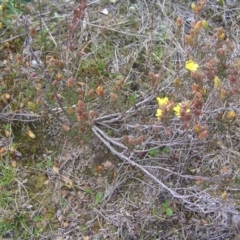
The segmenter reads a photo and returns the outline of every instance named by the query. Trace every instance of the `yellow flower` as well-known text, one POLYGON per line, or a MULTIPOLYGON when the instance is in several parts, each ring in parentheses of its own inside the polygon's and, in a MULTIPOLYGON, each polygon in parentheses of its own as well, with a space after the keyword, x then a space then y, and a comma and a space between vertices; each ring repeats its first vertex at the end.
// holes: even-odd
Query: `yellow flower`
POLYGON ((167 105, 167 104, 169 101, 170 100, 166 97, 163 98, 157 97, 157 99, 159 107, 163 107, 163 106, 167 105))
MULTIPOLYGON (((179 117, 181 116, 181 113, 182 103, 178 103, 173 109, 175 113, 176 116, 179 117)), ((186 113, 189 113, 190 111, 190 110, 188 107, 186 113)))
POLYGON ((192 60, 189 60, 185 62, 185 68, 191 71, 196 71, 199 67, 199 65, 192 60))
POLYGON ((173 109, 175 113, 176 116, 180 116, 181 108, 181 104, 176 104, 178 105, 173 108, 173 109))
POLYGON ((163 113, 164 112, 160 109, 157 109, 156 115, 155 115, 158 119, 159 121, 161 117, 163 113))

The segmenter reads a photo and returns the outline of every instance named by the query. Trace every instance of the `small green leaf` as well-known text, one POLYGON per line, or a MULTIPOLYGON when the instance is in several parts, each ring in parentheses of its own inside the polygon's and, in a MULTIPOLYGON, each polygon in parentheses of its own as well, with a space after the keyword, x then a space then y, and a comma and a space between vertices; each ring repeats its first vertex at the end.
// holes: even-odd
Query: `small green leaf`
POLYGON ((80 231, 82 232, 86 232, 88 228, 86 225, 82 225, 81 227, 80 225, 80 231))
POLYGON ((169 204, 166 202, 161 205, 166 209, 167 207, 168 209, 169 204))
POLYGON ((165 209, 168 208, 171 202, 171 199, 167 199, 162 205, 165 209))
POLYGON ((87 194, 93 194, 93 190, 92 189, 88 187, 88 188, 85 189, 85 190, 87 194))
POLYGON ((166 146, 162 149, 164 153, 168 154, 170 151, 169 147, 166 146))
POLYGON ((168 208, 166 208, 166 215, 170 217, 174 214, 173 213, 172 209, 168 208))
POLYGON ((148 151, 148 154, 152 157, 156 157, 158 154, 158 150, 156 149, 152 149, 148 151))
POLYGON ((135 104, 137 98, 137 94, 135 92, 133 93, 129 96, 129 103, 133 105, 134 104, 135 104))
POLYGON ((42 220, 41 216, 38 215, 33 218, 34 222, 38 222, 42 220))
POLYGON ((36 104, 30 101, 28 101, 28 108, 34 112, 36 109, 36 104))
MULTIPOLYGON (((166 212, 166 208, 165 208, 162 206, 159 211, 160 214, 164 214, 166 212)), ((156 214, 155 213, 155 215, 156 215, 156 214)))
POLYGON ((96 204, 98 204, 102 202, 103 198, 103 193, 102 192, 98 192, 95 198, 96 204))

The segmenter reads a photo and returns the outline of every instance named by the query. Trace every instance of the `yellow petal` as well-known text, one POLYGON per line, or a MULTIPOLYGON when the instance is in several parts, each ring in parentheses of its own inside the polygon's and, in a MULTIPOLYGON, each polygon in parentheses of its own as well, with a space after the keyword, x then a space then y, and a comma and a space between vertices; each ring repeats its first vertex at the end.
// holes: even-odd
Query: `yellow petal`
POLYGON ((157 98, 157 99, 159 107, 163 107, 165 104, 166 106, 169 100, 167 97, 162 98, 158 97, 157 98))
POLYGON ((181 108, 180 104, 179 104, 173 108, 174 111, 176 116, 180 116, 181 108))
POLYGON ((188 60, 190 61, 186 61, 185 64, 185 68, 191 71, 196 71, 199 67, 199 65, 192 60, 188 60))
POLYGON ((159 121, 160 119, 160 118, 162 115, 163 111, 161 109, 157 109, 156 115, 155 115, 158 119, 159 121))
MULTIPOLYGON (((175 113, 176 116, 178 117, 182 116, 181 115, 182 104, 184 104, 184 108, 185 108, 185 104, 188 104, 188 102, 184 102, 186 103, 180 103, 176 105, 173 109, 175 113)), ((186 113, 189 113, 191 111, 190 108, 187 108, 186 111, 186 113)))

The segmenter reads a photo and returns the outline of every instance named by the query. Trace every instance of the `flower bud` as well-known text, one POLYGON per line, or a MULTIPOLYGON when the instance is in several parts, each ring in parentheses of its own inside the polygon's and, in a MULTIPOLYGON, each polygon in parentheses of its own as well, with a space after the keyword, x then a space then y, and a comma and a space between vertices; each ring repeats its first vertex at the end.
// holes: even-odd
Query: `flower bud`
POLYGON ((198 124, 196 124, 193 128, 194 132, 198 134, 198 132, 199 134, 201 130, 201 126, 198 124))
POLYGON ((174 80, 174 84, 175 86, 179 86, 181 83, 179 78, 175 78, 174 80))
POLYGON ((181 17, 178 17, 176 21, 176 24, 179 29, 183 24, 183 21, 181 17))
POLYGON ((185 38, 185 44, 192 45, 193 44, 193 40, 191 36, 190 35, 186 35, 185 38))
POLYGON ((102 96, 104 95, 103 87, 102 86, 98 86, 96 90, 97 95, 102 96))
POLYGON ((198 21, 194 27, 194 32, 197 33, 201 30, 202 26, 202 21, 198 21))
POLYGON ((226 119, 229 120, 235 120, 236 118, 236 112, 232 110, 230 111, 228 111, 226 115, 226 119))
POLYGON ((221 80, 216 76, 215 75, 214 82, 214 87, 216 88, 220 88, 222 84, 221 80))
POLYGON ((220 94, 220 98, 224 101, 226 99, 227 95, 227 93, 225 89, 221 89, 220 94))
POLYGON ((30 36, 32 36, 32 37, 36 35, 36 29, 33 27, 31 27, 29 31, 30 36))
POLYGON ((203 20, 202 23, 203 28, 206 30, 208 29, 208 22, 205 20, 203 20))
POLYGON ((192 11, 196 14, 199 12, 198 9, 197 5, 194 3, 192 3, 191 6, 192 11))
POLYGON ((115 93, 110 93, 110 97, 111 101, 115 101, 118 97, 115 93))

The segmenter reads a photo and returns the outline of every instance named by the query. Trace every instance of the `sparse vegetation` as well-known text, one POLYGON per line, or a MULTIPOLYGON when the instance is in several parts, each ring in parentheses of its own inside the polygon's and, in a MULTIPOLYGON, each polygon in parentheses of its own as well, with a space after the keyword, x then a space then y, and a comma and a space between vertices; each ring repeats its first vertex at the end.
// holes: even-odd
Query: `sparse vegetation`
POLYGON ((29 1, 0 0, 0 124, 0 238, 25 239, 225 239, 236 239, 239 235, 240 216, 239 212, 240 186, 239 161, 240 151, 239 136, 240 53, 239 40, 240 8, 237 1, 200 0, 196 1, 93 0, 69 1, 47 1, 43 0, 29 1))

